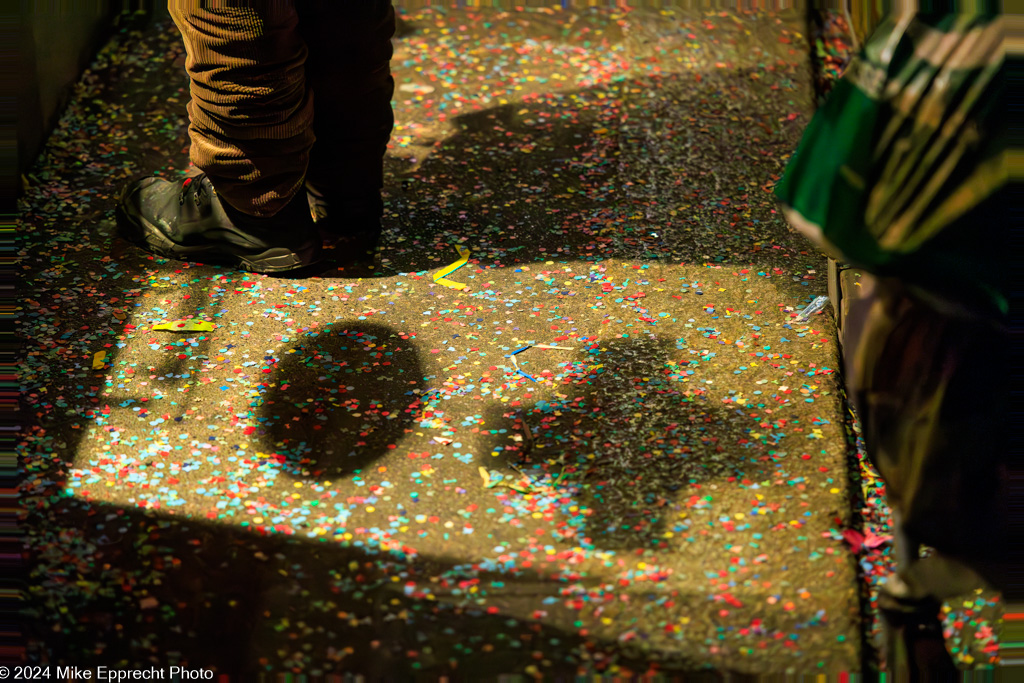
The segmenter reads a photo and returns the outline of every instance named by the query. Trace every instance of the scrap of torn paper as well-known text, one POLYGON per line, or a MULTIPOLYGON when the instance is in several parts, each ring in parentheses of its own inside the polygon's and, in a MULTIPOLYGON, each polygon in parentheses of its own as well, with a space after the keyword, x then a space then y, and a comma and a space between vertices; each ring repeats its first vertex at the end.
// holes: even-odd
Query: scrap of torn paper
POLYGON ((436 90, 433 86, 422 84, 405 83, 398 86, 399 91, 417 94, 428 94, 436 90))
POLYGON ((93 354, 92 365, 92 369, 97 370, 103 369, 105 365, 105 361, 107 353, 106 351, 101 351, 93 354))
POLYGON ((169 321, 165 321, 154 325, 152 329, 155 331, 196 332, 205 331, 212 331, 217 327, 214 323, 197 319, 189 319, 191 320, 169 321))

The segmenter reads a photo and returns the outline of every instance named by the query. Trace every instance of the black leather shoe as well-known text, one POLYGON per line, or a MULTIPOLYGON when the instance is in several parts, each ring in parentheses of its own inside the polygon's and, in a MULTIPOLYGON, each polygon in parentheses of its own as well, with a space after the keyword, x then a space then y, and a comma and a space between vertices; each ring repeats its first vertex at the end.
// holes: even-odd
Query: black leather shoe
POLYGON ((282 210, 271 217, 254 217, 241 213, 219 198, 212 184, 204 173, 175 182, 151 176, 135 181, 124 188, 116 213, 120 232, 125 238, 151 253, 171 259, 230 264, 248 271, 263 273, 279 273, 299 269, 319 262, 321 255, 321 244, 311 218, 305 194, 301 192, 282 210))
POLYGON ((381 217, 383 209, 383 202, 378 195, 358 201, 330 201, 308 182, 306 186, 309 209, 324 245, 332 254, 336 261, 345 262, 371 263, 375 261, 382 232, 381 217))

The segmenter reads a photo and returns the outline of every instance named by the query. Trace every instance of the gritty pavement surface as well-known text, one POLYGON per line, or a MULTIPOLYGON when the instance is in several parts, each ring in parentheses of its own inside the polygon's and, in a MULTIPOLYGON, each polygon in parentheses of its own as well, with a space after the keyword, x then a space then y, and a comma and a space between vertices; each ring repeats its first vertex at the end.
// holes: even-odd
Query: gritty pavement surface
POLYGON ((21 331, 29 343, 22 379, 35 424, 24 448, 38 653, 52 663, 122 666, 181 664, 229 673, 360 673, 369 677, 624 674, 642 671, 732 673, 857 671, 861 652, 856 559, 843 540, 855 491, 831 313, 800 321, 796 314, 825 291, 825 258, 785 224, 770 192, 812 111, 803 23, 795 16, 593 11, 423 12, 404 16, 394 56, 396 127, 388 160, 384 244, 376 271, 333 269, 306 278, 278 279, 150 257, 116 238, 111 213, 122 183, 148 172, 179 178, 187 169, 186 87, 180 38, 170 23, 118 35, 88 72, 30 179, 24 200, 26 293, 21 331), (449 276, 462 290, 434 282, 433 273, 458 259, 457 246, 469 250, 469 263, 449 276), (203 320, 206 329, 166 332, 154 324, 203 320))

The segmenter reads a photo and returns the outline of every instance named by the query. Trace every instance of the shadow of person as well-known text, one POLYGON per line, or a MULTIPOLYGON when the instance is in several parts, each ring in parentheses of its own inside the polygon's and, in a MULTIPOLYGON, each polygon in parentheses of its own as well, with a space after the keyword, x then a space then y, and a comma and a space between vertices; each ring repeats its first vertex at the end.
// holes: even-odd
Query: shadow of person
MULTIPOLYGON (((451 119, 453 131, 442 139, 421 141, 431 145, 414 165, 392 154, 386 161, 386 217, 381 251, 383 272, 416 272, 440 267, 456 259, 453 244, 465 244, 479 262, 501 267, 552 259, 589 261, 613 258, 667 263, 706 262, 794 270, 794 257, 821 266, 805 239, 782 221, 770 193, 741 191, 719 200, 726 188, 761 188, 782 171, 779 157, 789 152, 799 139, 798 127, 775 128, 761 140, 759 152, 751 151, 746 137, 720 132, 700 132, 693 124, 677 123, 702 118, 706 100, 719 97, 721 74, 707 73, 695 84, 692 74, 665 74, 654 80, 642 77, 561 92, 459 114, 451 119), (664 94, 661 98, 639 98, 637 92, 664 94), (620 111, 630 111, 628 122, 619 119, 620 111), (609 109, 604 103, 618 101, 620 106, 609 109)), ((761 112, 761 97, 784 109, 778 90, 759 94, 747 87, 734 93, 761 112)), ((803 293, 801 284, 782 277, 775 284, 789 293, 803 293)))
POLYGON ((396 445, 417 415, 424 375, 413 341, 388 326, 358 322, 331 324, 321 333, 308 333, 282 354, 274 373, 271 389, 264 395, 259 414, 257 432, 262 450, 271 453, 287 473, 301 477, 331 477, 359 470, 375 461, 396 445))
MULTIPOLYGON (((32 638, 46 640, 52 663, 94 666, 111 661, 139 662, 207 669, 244 681, 296 667, 318 670, 329 676, 363 675, 369 680, 495 680, 502 674, 519 679, 525 661, 544 661, 545 675, 562 681, 576 678, 581 667, 598 672, 613 664, 627 671, 642 672, 650 667, 650 657, 624 655, 619 643, 513 614, 495 612, 472 600, 447 597, 445 587, 459 585, 457 566, 466 560, 447 557, 402 558, 354 546, 319 542, 285 534, 258 535, 247 529, 102 503, 77 515, 72 551, 87 553, 98 561, 77 563, 79 583, 118 588, 98 591, 73 614, 47 613, 40 623, 62 623, 64 628, 33 631, 32 638), (427 584, 438 596, 407 591, 391 578, 398 575, 427 584), (166 545, 188 543, 189 551, 168 556, 166 545)), ((511 598, 540 600, 557 593, 562 584, 525 570, 518 576, 479 574, 483 586, 499 580, 509 581, 511 598)), ((720 681, 721 673, 696 670, 696 663, 682 660, 672 671, 686 670, 686 681, 720 681)), ((560 605, 547 605, 552 612, 563 609, 560 605)))
POLYGON ((544 398, 520 409, 491 413, 492 423, 511 422, 514 443, 503 448, 500 464, 528 473, 557 472, 563 467, 572 472, 570 480, 578 492, 573 499, 583 511, 584 525, 564 530, 563 541, 604 550, 665 548, 666 519, 677 517, 678 490, 702 483, 737 476, 751 476, 750 467, 759 467, 740 449, 723 447, 729 438, 741 438, 747 427, 740 415, 729 413, 713 405, 706 390, 698 388, 697 379, 684 380, 692 357, 689 349, 677 350, 675 341, 643 335, 592 344, 583 357, 558 367, 554 357, 536 357, 519 363, 524 369, 536 364, 538 374, 546 365, 564 376, 550 389, 537 388, 544 398))

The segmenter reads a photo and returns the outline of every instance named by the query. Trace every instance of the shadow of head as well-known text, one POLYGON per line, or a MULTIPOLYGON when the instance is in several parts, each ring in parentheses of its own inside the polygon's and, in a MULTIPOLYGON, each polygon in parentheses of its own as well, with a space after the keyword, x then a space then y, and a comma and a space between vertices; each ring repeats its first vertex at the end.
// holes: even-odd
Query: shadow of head
POLYGON ((411 339, 386 326, 369 323, 354 323, 307 335, 284 353, 278 362, 273 387, 266 393, 261 409, 259 436, 264 450, 271 452, 287 473, 297 476, 330 477, 353 472, 369 465, 393 448, 406 432, 420 405, 419 392, 423 382, 423 372, 411 339))
POLYGON ((504 419, 516 420, 516 435, 530 431, 528 447, 520 446, 504 449, 505 461, 539 467, 545 463, 575 469, 572 479, 579 488, 574 500, 586 520, 571 542, 607 550, 628 549, 655 549, 666 546, 665 531, 681 531, 678 521, 669 529, 668 519, 677 519, 682 504, 678 490, 732 476, 748 476, 751 464, 738 447, 725 447, 742 439, 747 430, 743 417, 715 405, 703 381, 688 376, 686 367, 699 362, 700 354, 683 343, 644 335, 595 343, 585 350, 585 357, 562 365, 563 382, 544 395, 548 398, 523 409, 504 411, 504 419))

